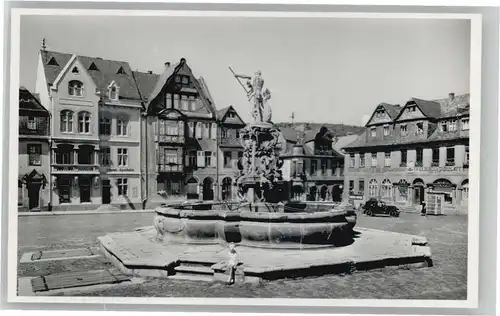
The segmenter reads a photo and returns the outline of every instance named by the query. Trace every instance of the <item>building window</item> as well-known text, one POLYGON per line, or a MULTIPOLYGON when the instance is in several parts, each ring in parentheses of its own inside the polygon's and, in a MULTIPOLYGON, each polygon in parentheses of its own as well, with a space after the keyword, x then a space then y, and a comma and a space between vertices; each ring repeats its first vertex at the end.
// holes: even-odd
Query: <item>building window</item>
POLYGON ((389 136, 390 134, 390 127, 389 125, 385 125, 384 127, 383 125, 383 135, 385 136, 389 136))
POLYGON ((377 167, 377 153, 372 153, 371 156, 371 166, 373 167, 377 167))
POLYGON ((197 110, 196 109, 196 98, 192 96, 190 97, 189 98, 190 110, 193 111, 197 110))
POLYGON ((80 112, 78 115, 78 132, 87 134, 90 133, 90 121, 91 117, 89 112, 80 112))
POLYGON ((109 166, 111 163, 111 155, 110 148, 108 147, 101 147, 100 152, 100 161, 101 165, 105 166, 109 166))
POLYGON ((128 179, 126 178, 118 178, 117 180, 118 196, 127 196, 128 186, 128 179))
POLYGON ((178 94, 174 94, 173 97, 173 107, 174 109, 178 109, 181 107, 179 106, 180 100, 180 96, 178 94))
POLYGON ((184 95, 183 94, 181 98, 181 102, 182 110, 184 111, 188 111, 189 109, 189 104, 188 97, 184 95))
POLYGON ((406 124, 402 124, 400 127, 401 136, 406 136, 407 134, 407 126, 406 124))
POLYGON ((117 150, 118 162, 118 166, 123 167, 128 165, 128 149, 126 148, 118 148, 117 150))
POLYGON ((182 76, 182 85, 185 86, 189 86, 189 78, 190 80, 189 76, 182 76))
POLYGON ((165 149, 164 153, 165 155, 165 159, 164 163, 167 164, 178 164, 178 153, 176 149, 165 149))
POLYGON ((391 164, 391 153, 389 152, 385 152, 385 167, 389 167, 391 164))
POLYGON ((354 166, 355 168, 355 154, 353 153, 351 154, 350 155, 350 161, 349 166, 353 168, 354 166))
POLYGON ((466 201, 467 199, 468 201, 469 195, 469 187, 468 183, 466 184, 464 184, 462 188, 462 199, 466 201))
POLYGON ((364 168, 365 166, 365 155, 366 154, 362 153, 360 155, 360 168, 364 168))
POLYGON ((361 196, 364 192, 364 180, 360 179, 358 183, 358 191, 360 195, 361 193, 361 196))
POLYGON ((401 167, 406 167, 407 165, 407 151, 406 149, 402 149, 401 152, 401 167))
POLYGON ((447 147, 446 150, 446 166, 454 166, 455 164, 455 148, 453 147, 447 147))
POLYGON ((208 167, 212 166, 212 152, 210 151, 205 151, 204 154, 205 166, 208 167))
POLYGON ((58 177, 57 180, 57 187, 59 195, 59 203, 61 204, 66 203, 70 203, 71 201, 71 178, 65 177, 58 177))
POLYGON ((397 188, 396 193, 397 191, 396 198, 399 203, 400 202, 406 202, 408 199, 408 188, 409 186, 407 181, 403 179, 398 182, 397 188))
POLYGON ((448 130, 448 126, 446 121, 442 121, 444 122, 440 122, 440 128, 441 132, 447 132, 448 130))
POLYGON ((326 175, 327 168, 327 164, 329 162, 325 159, 321 159, 321 171, 322 175, 326 175))
POLYGON ((190 137, 195 138, 195 132, 194 123, 192 122, 188 122, 189 136, 190 137))
POLYGON ((75 80, 73 80, 68 83, 68 94, 71 96, 77 96, 79 97, 83 96, 83 83, 79 81, 75 80))
POLYGON ((209 139, 213 138, 210 136, 212 136, 211 129, 211 124, 209 123, 205 123, 204 126, 204 135, 205 139, 209 139))
POLYGON ((371 137, 374 137, 372 138, 376 137, 376 129, 377 128, 373 127, 371 129, 371 137))
POLYGON ((450 120, 449 123, 449 131, 457 131, 457 121, 455 120, 450 120))
POLYGON ((41 165, 41 144, 28 144, 29 166, 37 166, 41 165))
POLYGON ((440 152, 439 148, 432 148, 432 166, 439 166, 439 160, 440 162, 439 155, 440 157, 440 152))
POLYGON ((317 171, 317 160, 311 160, 311 171, 310 169, 311 175, 316 175, 317 171))
POLYGON ((465 146, 465 152, 464 163, 464 167, 468 167, 469 165, 469 146, 465 146))
POLYGON ((416 123, 416 134, 419 135, 423 135, 424 133, 424 127, 422 122, 418 122, 420 123, 416 123))
POLYGON ((469 120, 468 118, 466 119, 462 119, 462 130, 467 131, 465 130, 469 130, 469 120))
POLYGON ((38 121, 36 117, 30 116, 28 118, 27 124, 27 128, 30 130, 36 130, 38 126, 38 121))
POLYGON ((117 135, 120 136, 125 136, 127 135, 128 125, 129 121, 125 118, 118 118, 117 121, 117 135))
POLYGON ((166 108, 168 109, 172 108, 172 94, 168 93, 167 92, 165 96, 166 100, 166 108))
POLYGON ((416 162, 415 166, 417 167, 421 167, 423 164, 423 149, 421 148, 417 148, 416 151, 416 162))
POLYGON ((109 93, 109 99, 113 100, 117 100, 119 99, 118 90, 116 86, 112 86, 111 88, 110 86, 109 93))
POLYGON ((195 151, 190 151, 188 155, 189 159, 188 157, 189 161, 188 162, 190 167, 193 167, 197 165, 197 152, 195 151))
POLYGON ((388 179, 384 179, 382 183, 381 192, 381 196, 384 197, 388 198, 392 197, 392 184, 390 180, 388 179))
POLYGON ((231 164, 232 160, 231 153, 230 151, 224 151, 223 153, 224 163, 224 167, 227 168, 231 168, 231 164))
POLYGON ((165 120, 166 130, 166 135, 175 136, 179 135, 179 123, 176 121, 165 120))
POLYGON ((100 120, 99 129, 100 135, 107 135, 107 136, 111 135, 111 119, 107 117, 101 117, 100 120))
POLYGON ((60 114, 60 131, 64 133, 69 133, 73 132, 73 112, 69 110, 62 110, 60 114))
POLYGON ((354 191, 354 180, 349 180, 349 194, 352 194, 354 191))
POLYGON ((371 179, 369 182, 369 188, 368 186, 369 192, 369 196, 374 197, 376 197, 378 194, 378 184, 376 180, 375 179, 371 179))

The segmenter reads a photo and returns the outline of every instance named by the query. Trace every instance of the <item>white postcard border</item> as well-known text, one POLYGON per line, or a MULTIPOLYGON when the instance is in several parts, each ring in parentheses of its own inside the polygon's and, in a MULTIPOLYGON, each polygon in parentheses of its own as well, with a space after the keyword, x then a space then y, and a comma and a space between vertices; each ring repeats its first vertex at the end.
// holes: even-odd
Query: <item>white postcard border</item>
MULTIPOLYGON (((11 22, 10 111, 9 166, 8 175, 9 183, 15 183, 18 171, 18 129, 16 123, 19 119, 17 110, 19 90, 20 38, 20 20, 22 15, 102 15, 129 16, 183 16, 242 17, 307 18, 387 18, 412 19, 416 18, 429 19, 467 19, 471 21, 470 66, 470 102, 473 109, 470 116, 470 137, 471 159, 469 171, 470 192, 469 209, 479 210, 480 161, 481 91, 481 49, 482 41, 481 30, 482 20, 480 14, 414 13, 369 13, 347 12, 263 12, 241 11, 203 11, 105 10, 41 9, 12 9, 11 22)), ((397 307, 478 308, 479 248, 479 212, 468 212, 468 241, 467 300, 388 300, 366 299, 283 299, 261 298, 147 298, 134 298, 132 303, 128 297, 49 297, 45 296, 25 297, 16 295, 17 281, 17 196, 15 188, 12 184, 8 189, 9 222, 8 251, 8 301, 14 303, 82 303, 105 304, 143 304, 202 305, 321 306, 364 307, 397 307)))

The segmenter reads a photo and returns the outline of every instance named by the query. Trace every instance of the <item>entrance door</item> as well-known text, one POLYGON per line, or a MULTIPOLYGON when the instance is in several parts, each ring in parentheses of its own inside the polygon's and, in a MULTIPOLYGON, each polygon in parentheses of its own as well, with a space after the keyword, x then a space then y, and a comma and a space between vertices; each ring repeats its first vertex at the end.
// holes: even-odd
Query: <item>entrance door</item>
POLYGON ((102 204, 110 204, 111 200, 111 187, 110 180, 102 180, 102 204))
POLYGON ((79 181, 80 189, 80 203, 86 203, 91 202, 91 187, 90 178, 88 177, 80 177, 79 181))
POLYGON ((27 184, 29 200, 29 209, 37 209, 40 207, 39 203, 40 195, 40 191, 41 183, 40 183, 34 182, 36 183, 29 183, 27 184))
POLYGON ((213 180, 210 178, 208 177, 204 179, 203 184, 203 200, 213 200, 214 198, 213 180))
POLYGON ((415 203, 419 205, 424 201, 425 197, 424 191, 424 187, 422 186, 416 186, 414 187, 415 193, 415 203))

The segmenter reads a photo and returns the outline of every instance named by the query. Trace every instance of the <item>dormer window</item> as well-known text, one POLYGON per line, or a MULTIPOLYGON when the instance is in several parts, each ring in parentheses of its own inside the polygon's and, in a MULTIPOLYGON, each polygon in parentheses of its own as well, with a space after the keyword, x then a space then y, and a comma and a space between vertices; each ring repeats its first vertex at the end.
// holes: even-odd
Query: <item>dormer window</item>
POLYGON ((467 131, 465 130, 469 130, 469 118, 465 118, 467 119, 462 119, 462 130, 467 131))
POLYGON ((440 123, 440 128, 441 132, 447 132, 448 130, 448 126, 446 121, 444 121, 440 123))
POLYGON ((117 72, 117 74, 126 74, 123 68, 124 67, 120 67, 117 72))
POLYGON ((390 127, 389 125, 385 125, 384 127, 383 125, 383 132, 384 136, 389 136, 390 134, 390 127))
POLYGON ((376 129, 377 128, 373 127, 371 129, 371 137, 376 137, 376 129))
POLYGON ((55 58, 53 56, 48 62, 47 64, 50 65, 55 66, 59 66, 59 65, 55 58))
POLYGON ((96 63, 92 62, 88 69, 90 70, 99 71, 99 70, 95 64, 96 63))
POLYGON ((75 74, 79 74, 79 70, 76 66, 72 69, 72 73, 75 74))
POLYGON ((79 81, 75 80, 73 80, 68 83, 68 94, 71 96, 77 96, 79 97, 83 96, 83 83, 79 81))
POLYGON ((416 106, 414 105, 410 106, 408 108, 409 113, 410 112, 415 112, 416 110, 416 106))
POLYGON ((457 129, 457 121, 455 120, 450 120, 449 123, 449 131, 456 131, 457 129))
POLYGON ((108 87, 108 96, 110 100, 119 100, 119 88, 113 81, 108 87))

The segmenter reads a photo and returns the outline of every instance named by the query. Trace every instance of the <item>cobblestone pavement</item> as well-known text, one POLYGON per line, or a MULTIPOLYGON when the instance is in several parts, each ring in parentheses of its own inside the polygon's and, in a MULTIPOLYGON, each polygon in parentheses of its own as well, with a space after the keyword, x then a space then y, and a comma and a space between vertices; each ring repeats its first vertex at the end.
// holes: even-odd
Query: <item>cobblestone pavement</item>
MULTIPOLYGON (((402 213, 400 218, 359 216, 357 226, 425 236, 428 240, 432 251, 434 267, 414 270, 375 270, 343 276, 331 275, 321 277, 273 281, 257 285, 240 285, 228 286, 221 284, 190 281, 151 279, 141 284, 107 289, 78 295, 89 296, 119 296, 234 297, 330 298, 438 299, 466 299, 467 247, 467 217, 463 216, 423 217, 413 214, 402 213)), ((19 254, 33 250, 73 248, 97 246, 96 238, 109 232, 129 231, 137 227, 151 225, 153 216, 149 213, 137 213, 133 214, 105 214, 19 217, 19 254)), ((19 276, 30 276, 67 271, 98 269, 111 265, 101 258, 83 260, 71 260, 19 265, 19 276)))

